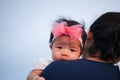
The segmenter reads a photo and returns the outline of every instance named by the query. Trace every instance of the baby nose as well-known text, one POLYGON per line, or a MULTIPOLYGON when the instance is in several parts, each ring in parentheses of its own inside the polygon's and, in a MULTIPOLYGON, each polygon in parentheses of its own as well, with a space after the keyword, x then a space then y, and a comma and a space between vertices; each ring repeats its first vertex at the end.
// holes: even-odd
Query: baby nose
POLYGON ((70 52, 69 50, 64 49, 61 54, 63 56, 69 56, 70 52))

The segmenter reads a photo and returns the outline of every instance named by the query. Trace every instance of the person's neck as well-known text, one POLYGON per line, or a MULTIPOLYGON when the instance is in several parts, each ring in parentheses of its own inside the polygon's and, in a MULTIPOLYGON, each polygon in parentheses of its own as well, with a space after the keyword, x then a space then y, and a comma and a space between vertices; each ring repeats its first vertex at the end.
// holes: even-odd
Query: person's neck
POLYGON ((106 63, 106 62, 102 60, 97 57, 88 57, 85 59, 90 60, 100 62, 106 63))
POLYGON ((91 56, 87 55, 86 58, 83 59, 85 59, 94 61, 106 63, 114 64, 115 62, 116 61, 108 60, 103 60, 98 57, 100 56, 91 56))

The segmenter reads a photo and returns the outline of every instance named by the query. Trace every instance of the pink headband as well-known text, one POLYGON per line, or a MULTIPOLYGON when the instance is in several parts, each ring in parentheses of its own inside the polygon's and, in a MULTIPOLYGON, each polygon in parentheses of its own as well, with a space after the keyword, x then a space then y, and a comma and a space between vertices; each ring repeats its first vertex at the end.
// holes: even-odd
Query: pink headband
POLYGON ((81 35, 82 37, 82 25, 77 24, 79 25, 75 25, 68 27, 66 22, 62 22, 60 23, 55 25, 55 26, 52 30, 53 36, 54 36, 53 40, 57 37, 58 37, 64 34, 67 35, 71 36, 70 37, 70 40, 73 41, 77 39, 79 39, 82 47, 83 47, 82 40, 81 35))

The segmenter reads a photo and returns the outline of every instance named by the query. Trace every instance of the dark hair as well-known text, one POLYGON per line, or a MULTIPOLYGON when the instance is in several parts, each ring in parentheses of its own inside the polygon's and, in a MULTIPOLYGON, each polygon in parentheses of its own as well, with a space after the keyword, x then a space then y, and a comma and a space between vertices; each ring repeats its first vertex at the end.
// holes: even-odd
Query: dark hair
MULTIPOLYGON (((80 24, 80 23, 74 20, 69 20, 62 18, 59 19, 54 22, 56 23, 67 22, 68 27, 72 26, 73 25, 80 24)), ((83 25, 82 27, 83 31, 82 36, 82 42, 83 40, 82 44, 83 42, 83 48, 86 40, 86 38, 87 36, 83 25)), ((54 36, 53 35, 51 31, 50 36, 49 43, 51 43, 53 39, 54 36)))
POLYGON ((94 40, 92 45, 89 49, 89 51, 88 51, 90 55, 94 55, 98 50, 100 53, 100 59, 107 61, 107 60, 116 61, 116 58, 117 60, 120 56, 120 12, 108 12, 106 13, 101 16, 91 25, 90 30, 92 32, 93 36, 93 40, 94 40))

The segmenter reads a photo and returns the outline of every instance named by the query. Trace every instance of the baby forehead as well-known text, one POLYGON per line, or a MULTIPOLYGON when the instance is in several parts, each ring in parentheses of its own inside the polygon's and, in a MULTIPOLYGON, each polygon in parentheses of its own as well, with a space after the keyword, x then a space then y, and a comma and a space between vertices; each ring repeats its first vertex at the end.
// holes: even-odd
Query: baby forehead
POLYGON ((75 40, 76 41, 71 41, 69 36, 65 35, 61 35, 63 36, 56 37, 53 41, 53 45, 58 45, 67 46, 80 47, 81 44, 79 39, 75 40))
POLYGON ((64 45, 71 46, 80 46, 80 41, 78 40, 77 42, 77 40, 73 42, 64 40, 56 40, 52 43, 56 45, 61 45, 66 46, 64 45))

